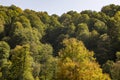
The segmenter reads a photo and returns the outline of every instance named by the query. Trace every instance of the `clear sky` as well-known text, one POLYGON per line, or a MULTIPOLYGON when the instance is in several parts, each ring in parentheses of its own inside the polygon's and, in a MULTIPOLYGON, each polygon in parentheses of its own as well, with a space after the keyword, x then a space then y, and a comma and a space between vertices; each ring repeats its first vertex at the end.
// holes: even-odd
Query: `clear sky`
POLYGON ((47 11, 50 15, 52 14, 56 14, 60 15, 67 12, 68 11, 73 10, 79 12, 81 12, 83 10, 91 10, 100 11, 103 6, 110 4, 115 4, 120 5, 120 0, 0 0, 0 5, 9 6, 12 4, 13 4, 23 9, 31 9, 37 11, 47 11))

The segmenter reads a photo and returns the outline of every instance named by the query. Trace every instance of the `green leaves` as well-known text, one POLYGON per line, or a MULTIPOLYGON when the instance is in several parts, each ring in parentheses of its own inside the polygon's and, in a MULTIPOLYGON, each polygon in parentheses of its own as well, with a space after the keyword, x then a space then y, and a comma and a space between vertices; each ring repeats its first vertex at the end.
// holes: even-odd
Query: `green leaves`
POLYGON ((9 55, 10 49, 9 45, 5 42, 4 41, 0 41, 0 59, 8 59, 9 55))
POLYGON ((50 15, 46 12, 38 12, 31 10, 27 9, 23 11, 20 8, 13 5, 9 6, 0 6, 0 80, 40 80, 95 80, 110 80, 109 76, 103 73, 104 72, 109 73, 111 77, 115 79, 119 79, 119 75, 120 71, 119 72, 120 46, 120 6, 111 4, 103 7, 101 11, 99 12, 88 10, 83 11, 79 13, 75 11, 70 11, 60 16, 56 15, 57 14, 50 15), (117 60, 117 63, 111 62, 117 60), (102 70, 100 67, 103 65, 102 70), (97 64, 96 59, 98 62, 97 64), (102 71, 103 68, 103 72, 102 71))
POLYGON ((89 31, 88 27, 86 23, 82 23, 78 24, 78 26, 76 28, 76 35, 77 39, 81 40, 85 42, 89 37, 89 31))
POLYGON ((11 64, 11 63, 8 59, 9 57, 10 49, 9 45, 5 42, 4 41, 0 41, 0 66, 1 70, 0 71, 2 75, 0 78, 0 79, 5 80, 3 79, 7 79, 9 72, 9 68, 11 64))
POLYGON ((12 63, 11 70, 10 68, 11 73, 9 77, 11 78, 9 79, 11 79, 15 80, 13 79, 22 80, 20 79, 24 80, 22 79, 27 80, 34 80, 32 73, 32 69, 33 59, 31 56, 30 52, 30 48, 29 45, 26 45, 22 46, 16 46, 16 47, 13 51, 12 49, 11 55, 12 53, 12 58, 11 59, 12 63))
POLYGON ((115 63, 114 63, 111 69, 111 75, 113 80, 119 80, 120 79, 119 75, 120 77, 120 62, 118 61, 115 63))

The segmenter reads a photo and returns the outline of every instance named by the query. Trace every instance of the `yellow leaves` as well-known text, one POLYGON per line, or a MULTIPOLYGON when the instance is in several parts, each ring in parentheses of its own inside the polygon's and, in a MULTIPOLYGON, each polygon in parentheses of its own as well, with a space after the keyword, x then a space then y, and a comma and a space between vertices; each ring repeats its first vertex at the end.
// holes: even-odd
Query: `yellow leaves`
POLYGON ((76 64, 71 60, 72 59, 66 58, 64 62, 62 63, 64 68, 65 67, 66 67, 70 69, 74 69, 74 68, 76 64))
POLYGON ((73 62, 70 58, 66 58, 64 61, 59 63, 60 68, 59 66, 60 71, 58 73, 58 79, 61 80, 67 79, 68 80, 76 80, 74 79, 75 77, 76 71, 75 70, 77 66, 77 63, 73 62), (68 76, 69 76, 69 77, 68 78, 68 76))
POLYGON ((77 40, 73 38, 69 39, 65 39, 63 42, 65 46, 66 47, 59 52, 60 56, 60 59, 58 64, 58 68, 59 70, 57 74, 58 80, 110 80, 109 76, 107 76, 103 74, 101 69, 97 63, 96 62, 94 57, 93 56, 94 53, 89 51, 90 50, 87 50, 82 42, 77 40))
MULTIPOLYGON (((93 52, 90 52, 85 48, 84 44, 81 41, 79 41, 73 38, 70 39, 65 39, 63 42, 64 45, 65 45, 65 48, 61 50, 59 53, 61 58, 62 58, 62 57, 65 58, 65 57, 69 57, 70 59, 72 59, 72 60, 80 60, 81 61, 88 58, 90 59, 90 57, 92 57, 93 56, 93 52)), ((91 59, 92 59, 92 58, 91 59)))
POLYGON ((86 60, 83 62, 75 62, 70 59, 71 58, 66 58, 64 61, 59 63, 59 70, 60 70, 57 74, 58 80, 110 80, 109 76, 108 76, 104 74, 102 74, 102 70, 100 69, 98 64, 95 62, 91 62, 86 60))
POLYGON ((23 75, 24 76, 24 80, 34 80, 33 75, 32 76, 31 72, 27 71, 25 71, 23 75))
POLYGON ((99 69, 99 67, 96 63, 92 62, 85 61, 84 64, 84 68, 82 68, 81 73, 84 79, 85 80, 90 80, 88 79, 92 80, 90 79, 95 80, 99 77, 101 77, 97 75, 99 75, 100 72, 101 74, 101 69, 99 69))

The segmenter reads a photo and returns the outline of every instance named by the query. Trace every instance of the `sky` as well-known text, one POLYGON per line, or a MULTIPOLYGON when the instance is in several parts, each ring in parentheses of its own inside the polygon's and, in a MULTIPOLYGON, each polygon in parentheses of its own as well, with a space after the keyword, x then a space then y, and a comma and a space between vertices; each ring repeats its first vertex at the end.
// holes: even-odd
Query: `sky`
POLYGON ((54 14, 60 15, 62 14, 72 10, 75 11, 80 12, 84 10, 87 10, 100 11, 102 7, 106 5, 113 4, 120 5, 120 0, 0 0, 0 5, 7 6, 9 6, 13 4, 23 9, 23 10, 26 9, 31 9, 37 11, 44 11, 49 12, 47 13, 51 15, 54 14))

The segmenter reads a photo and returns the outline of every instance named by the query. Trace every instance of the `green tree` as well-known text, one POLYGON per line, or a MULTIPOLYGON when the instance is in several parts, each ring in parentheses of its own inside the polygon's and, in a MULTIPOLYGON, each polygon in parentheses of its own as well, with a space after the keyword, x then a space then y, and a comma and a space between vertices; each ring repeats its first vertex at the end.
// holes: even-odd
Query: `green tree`
POLYGON ((50 21, 50 17, 47 12, 37 12, 37 15, 44 24, 49 24, 51 20, 50 21))
POLYGON ((88 49, 95 51, 97 47, 97 42, 99 39, 100 34, 95 30, 92 30, 90 33, 90 35, 86 46, 87 46, 88 49))
POLYGON ((8 76, 9 72, 9 68, 11 64, 12 63, 8 60, 9 56, 10 49, 9 45, 5 42, 4 41, 0 41, 0 68, 1 68, 0 72, 2 72, 2 75, 0 79, 2 80, 6 80, 8 76))
POLYGON ((63 14, 59 19, 60 23, 64 25, 65 26, 69 25, 72 21, 71 19, 71 15, 67 14, 63 14))
POLYGON ((75 11, 70 11, 66 13, 72 16, 71 17, 72 22, 76 27, 80 22, 80 20, 81 14, 80 14, 75 11))
POLYGON ((120 61, 116 61, 118 62, 114 63, 111 69, 111 72, 112 80, 120 80, 120 61))
POLYGON ((89 35, 89 30, 87 24, 85 23, 81 23, 77 25, 79 26, 76 27, 76 32, 75 30, 76 37, 78 40, 82 40, 83 42, 87 42, 86 41, 89 37, 90 33, 89 35))
POLYGON ((56 64, 55 64, 57 60, 55 60, 57 59, 52 56, 53 52, 53 48, 48 44, 44 44, 39 52, 38 59, 40 60, 38 60, 41 65, 40 68, 40 73, 39 74, 40 80, 53 80, 56 76, 55 77, 56 71, 56 64))
POLYGON ((103 22, 99 20, 97 20, 94 25, 94 29, 98 31, 100 34, 106 33, 107 31, 107 27, 104 22, 103 22))
POLYGON ((120 18, 120 12, 118 11, 115 15, 114 17, 110 18, 110 20, 108 22, 109 27, 108 28, 108 35, 110 36, 112 47, 114 49, 112 49, 115 54, 117 50, 118 52, 120 49, 119 50, 119 45, 118 45, 120 42, 120 25, 119 20, 120 22, 119 16, 120 18))
POLYGON ((97 46, 95 50, 94 49, 95 55, 95 56, 97 60, 100 64, 102 64, 106 63, 107 60, 112 60, 114 57, 114 53, 112 53, 111 49, 112 51, 111 47, 112 49, 111 44, 110 38, 107 34, 103 34, 102 36, 101 34, 97 41, 97 46))
POLYGON ((0 13, 0 40, 4 35, 4 28, 5 28, 4 24, 5 24, 4 18, 0 13))
POLYGON ((11 74, 8 76, 10 77, 9 80, 34 80, 32 73, 32 69, 33 59, 30 52, 30 48, 29 45, 25 45, 21 46, 16 46, 16 48, 11 51, 12 56, 11 59, 12 64, 11 69, 10 68, 11 74))
MULTIPOLYGON (((26 9, 28 10, 23 11, 25 12, 25 16, 30 20, 31 27, 36 28, 38 30, 39 34, 44 35, 44 32, 45 26, 40 19, 35 13, 34 11, 30 10, 26 9)), ((41 36, 40 35, 40 37, 41 37, 41 36)))
POLYGON ((104 65, 103 63, 102 68, 104 73, 108 73, 110 76, 111 78, 111 70, 114 63, 115 62, 108 60, 104 65))
POLYGON ((23 15, 16 17, 15 22, 21 22, 22 26, 25 28, 31 28, 31 24, 29 19, 23 15))
POLYGON ((9 7, 7 7, 7 10, 5 12, 7 16, 6 17, 5 30, 5 35, 8 36, 9 36, 10 31, 11 27, 14 22, 16 17, 23 13, 23 12, 20 8, 15 6, 16 5, 12 5, 9 7))
POLYGON ((74 24, 72 23, 67 26, 64 26, 63 30, 62 28, 62 33, 65 34, 67 34, 72 37, 73 35, 74 37, 75 30, 76 28, 74 24))
POLYGON ((87 24, 90 18, 88 15, 89 14, 81 14, 80 18, 79 19, 79 23, 86 23, 87 24))
POLYGON ((119 61, 120 59, 120 52, 116 52, 117 61, 119 61))
POLYGON ((118 5, 110 4, 111 5, 104 6, 101 10, 101 12, 103 12, 107 15, 111 17, 115 15, 116 12, 120 10, 120 7, 118 5))

